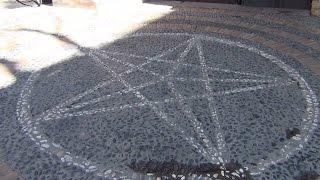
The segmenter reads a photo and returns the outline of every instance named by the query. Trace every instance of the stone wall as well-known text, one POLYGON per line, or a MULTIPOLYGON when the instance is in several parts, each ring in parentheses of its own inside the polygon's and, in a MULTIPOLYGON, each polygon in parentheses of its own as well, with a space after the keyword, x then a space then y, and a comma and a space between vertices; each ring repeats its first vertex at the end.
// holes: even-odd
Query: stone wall
POLYGON ((320 0, 313 0, 312 3, 312 10, 311 11, 312 15, 320 17, 320 0))

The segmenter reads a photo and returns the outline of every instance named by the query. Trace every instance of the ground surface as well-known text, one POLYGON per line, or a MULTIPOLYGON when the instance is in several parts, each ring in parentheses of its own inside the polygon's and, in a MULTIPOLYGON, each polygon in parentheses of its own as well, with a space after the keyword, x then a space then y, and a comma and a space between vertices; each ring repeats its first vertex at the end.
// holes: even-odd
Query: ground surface
POLYGON ((35 10, 28 8, 9 10, 2 14, 4 18, 0 32, 3 38, 0 51, 3 55, 0 61, 3 75, 0 93, 1 102, 0 115, 0 153, 1 157, 0 174, 3 178, 84 179, 158 179, 206 179, 318 179, 320 172, 320 141, 319 112, 320 39, 319 20, 308 16, 305 11, 283 11, 268 9, 250 9, 232 10, 185 7, 157 10, 163 14, 152 14, 150 8, 128 11, 128 17, 113 16, 110 20, 98 12, 101 5, 97 4, 88 10, 45 7, 35 10), (37 17, 53 17, 49 24, 37 17), (81 17, 81 22, 74 21, 77 16, 81 17), (73 18, 68 19, 71 11, 73 18), (32 25, 35 19, 40 21, 32 25))

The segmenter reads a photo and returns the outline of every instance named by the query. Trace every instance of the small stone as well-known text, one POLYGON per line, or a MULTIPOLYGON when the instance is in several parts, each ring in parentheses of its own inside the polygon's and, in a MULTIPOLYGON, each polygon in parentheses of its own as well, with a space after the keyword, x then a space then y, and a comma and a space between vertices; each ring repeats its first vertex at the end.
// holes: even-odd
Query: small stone
POLYGON ((64 159, 68 162, 72 161, 73 158, 71 156, 67 155, 66 156, 65 154, 64 159))
POLYGON ((55 143, 53 143, 51 144, 55 147, 59 147, 61 146, 55 143))
POLYGON ((105 173, 106 175, 111 173, 113 171, 109 169, 110 170, 105 171, 104 175, 105 173))
POLYGON ((233 176, 241 177, 240 176, 238 173, 234 172, 230 174, 234 175, 233 176))
POLYGON ((214 174, 213 177, 216 178, 218 177, 218 174, 214 174))
POLYGON ((224 176, 224 171, 221 171, 221 175, 224 176))
POLYGON ((95 169, 97 167, 93 166, 91 166, 90 165, 89 170, 95 169))
POLYGON ((49 146, 48 144, 42 144, 41 147, 46 148, 46 149, 50 147, 49 146))
POLYGON ((239 169, 239 170, 242 174, 244 172, 242 168, 239 169))

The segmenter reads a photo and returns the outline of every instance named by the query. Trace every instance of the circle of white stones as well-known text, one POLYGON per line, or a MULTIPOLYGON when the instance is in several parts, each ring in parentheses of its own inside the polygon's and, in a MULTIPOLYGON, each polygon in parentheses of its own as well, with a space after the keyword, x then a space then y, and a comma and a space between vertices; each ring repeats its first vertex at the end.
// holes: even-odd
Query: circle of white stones
MULTIPOLYGON (((192 66, 194 65, 180 63, 193 46, 197 48, 200 61, 203 79, 191 79, 194 81, 203 81, 206 86, 207 95, 200 97, 205 97, 209 99, 214 95, 224 95, 234 93, 263 89, 264 85, 214 93, 208 83, 210 80, 207 73, 209 68, 214 71, 230 72, 234 74, 260 76, 252 73, 239 72, 223 69, 207 67, 205 61, 201 42, 206 41, 218 43, 244 49, 257 54, 271 61, 287 73, 294 81, 298 82, 305 100, 306 106, 306 113, 302 121, 302 129, 300 135, 290 139, 277 152, 273 152, 266 158, 257 163, 257 166, 250 169, 251 175, 257 175, 273 164, 285 161, 298 151, 302 150, 305 143, 309 140, 310 136, 318 124, 318 103, 316 95, 302 76, 294 69, 276 57, 254 47, 242 43, 210 36, 189 34, 185 33, 139 33, 127 37, 187 37, 190 39, 173 48, 165 52, 153 57, 143 57, 148 59, 144 64, 136 65, 125 63, 132 68, 124 73, 129 73, 137 70, 146 71, 154 75, 159 76, 159 81, 148 83, 133 87, 123 79, 121 75, 117 74, 100 60, 100 56, 122 63, 124 63, 110 56, 117 54, 124 55, 120 52, 108 52, 101 50, 88 50, 88 54, 95 62, 103 67, 113 75, 114 79, 123 84, 127 88, 115 94, 133 92, 141 101, 141 103, 132 104, 111 108, 103 108, 71 114, 64 113, 69 109, 65 107, 82 98, 109 84, 110 81, 100 83, 96 86, 89 89, 66 101, 59 104, 53 108, 46 111, 36 118, 32 117, 29 102, 32 96, 33 85, 35 80, 40 76, 41 72, 35 72, 31 74, 21 92, 19 100, 17 104, 17 112, 18 120, 21 124, 23 128, 23 132, 31 138, 40 149, 57 156, 62 162, 82 168, 87 172, 94 172, 97 176, 108 177, 114 177, 124 179, 134 175, 134 172, 116 170, 111 168, 102 167, 99 165, 84 158, 72 154, 59 145, 55 143, 45 136, 38 127, 40 122, 69 117, 94 114, 117 110, 143 106, 148 106, 160 117, 167 123, 180 132, 182 137, 200 153, 211 162, 217 164, 223 164, 228 161, 223 156, 225 145, 223 134, 221 130, 219 121, 213 106, 210 107, 212 119, 216 128, 216 132, 217 148, 213 146, 201 128, 202 124, 194 118, 186 106, 184 108, 192 122, 197 135, 203 139, 203 145, 200 145, 194 138, 190 137, 171 119, 162 111, 156 107, 157 104, 171 101, 177 101, 183 105, 184 97, 177 92, 173 83, 168 82, 169 87, 175 92, 176 99, 167 99, 162 102, 156 102, 150 101, 138 91, 142 88, 162 81, 169 80, 174 70, 179 66, 192 66), (165 76, 162 76, 151 71, 143 68, 144 65, 157 61, 161 61, 161 57, 175 50, 185 44, 187 48, 181 53, 176 62, 169 62, 176 65, 172 72, 165 76)), ((112 94, 70 107, 75 109, 110 98, 112 94)), ((291 84, 289 82, 275 83, 274 87, 281 85, 291 84)), ((228 82, 238 82, 242 79, 229 79, 228 82)), ((137 55, 129 54, 128 57, 142 57, 137 55)), ((241 80, 251 82, 245 78, 241 80)), ((181 81, 189 79, 180 78, 181 81)), ((199 98, 199 96, 191 97, 192 98, 199 98)))

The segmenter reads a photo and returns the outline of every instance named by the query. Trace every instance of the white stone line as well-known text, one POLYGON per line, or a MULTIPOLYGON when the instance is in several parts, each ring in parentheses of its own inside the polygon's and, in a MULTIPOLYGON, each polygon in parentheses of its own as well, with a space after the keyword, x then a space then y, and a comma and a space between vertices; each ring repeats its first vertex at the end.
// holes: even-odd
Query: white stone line
POLYGON ((95 51, 95 54, 98 54, 103 57, 110 60, 123 64, 123 65, 131 67, 130 70, 135 70, 133 69, 139 70, 143 72, 144 72, 154 75, 152 76, 156 76, 161 77, 161 75, 153 71, 142 68, 144 67, 139 67, 135 65, 134 64, 119 60, 119 59, 112 57, 109 56, 105 54, 103 54, 97 51, 95 51))
POLYGON ((301 131, 301 137, 296 139, 294 137, 287 141, 287 143, 282 146, 280 152, 274 152, 266 159, 259 162, 259 166, 256 168, 251 168, 251 172, 254 174, 259 174, 267 168, 272 164, 276 164, 280 162, 286 161, 298 151, 302 150, 304 144, 308 142, 311 135, 314 131, 318 125, 319 119, 319 115, 318 102, 317 98, 315 94, 303 77, 294 69, 284 63, 276 57, 269 54, 254 47, 251 47, 245 44, 238 42, 234 42, 230 40, 216 38, 214 37, 206 37, 208 38, 203 37, 204 39, 211 40, 236 47, 240 47, 245 49, 249 51, 260 55, 268 59, 279 67, 287 73, 294 81, 299 82, 299 85, 302 90, 305 97, 306 103, 306 116, 303 120, 303 127, 301 131))
MULTIPOLYGON (((160 79, 162 82, 165 78, 165 77, 153 71, 144 69, 141 65, 141 67, 135 65, 131 63, 128 63, 106 55, 101 53, 97 51, 92 51, 90 52, 95 52, 95 54, 98 54, 103 57, 109 59, 113 61, 118 62, 131 67, 131 71, 133 69, 137 69, 151 74, 160 78, 160 79)), ((117 92, 114 94, 108 95, 94 99, 91 100, 87 102, 82 103, 72 106, 74 108, 80 108, 85 106, 88 105, 103 101, 104 100, 106 100, 112 97, 113 95, 131 92, 132 91, 124 90, 123 91, 117 92)), ((133 87, 133 90, 138 90, 142 88, 156 83, 160 81, 155 81, 157 82, 152 82, 143 84, 136 87, 133 87)), ((161 57, 175 50, 177 48, 171 48, 170 50, 157 56, 161 57)), ((129 55, 129 57, 138 57, 134 55, 133 55, 129 55)), ((115 53, 119 55, 125 55, 122 53, 115 53)), ((184 43, 183 43, 178 46, 184 45, 184 43)), ((188 40, 187 42, 189 42, 188 40)), ((105 52, 104 50, 103 52, 105 52)), ((115 54, 114 52, 113 54, 115 54)), ((151 57, 150 59, 152 59, 151 57)))
MULTIPOLYGON (((84 102, 73 105, 69 108, 67 108, 61 109, 61 112, 64 112, 81 108, 88 105, 94 104, 99 102, 104 101, 116 96, 117 95, 123 95, 134 91, 135 90, 139 90, 146 87, 156 84, 160 82, 162 82, 162 80, 158 80, 160 81, 152 81, 139 85, 135 87, 131 87, 133 88, 129 90, 127 89, 117 91, 108 95, 107 95, 84 102)), ((60 111, 59 112, 60 114, 60 111)))
POLYGON ((272 84, 266 84, 254 86, 251 87, 237 88, 229 90, 216 92, 212 93, 213 96, 221 96, 226 95, 239 93, 244 92, 249 92, 253 91, 260 90, 268 88, 276 87, 287 86, 291 85, 295 82, 293 81, 289 81, 291 82, 276 82, 272 84))
MULTIPOLYGON (((237 88, 229 90, 223 91, 214 92, 211 94, 206 94, 194 95, 189 97, 185 97, 181 100, 186 101, 193 100, 197 99, 206 98, 209 96, 222 96, 234 94, 238 93, 256 91, 275 87, 288 86, 293 84, 293 82, 282 82, 280 83, 268 84, 249 87, 241 88, 237 88)), ((98 114, 107 112, 124 110, 127 109, 141 107, 148 106, 149 104, 138 102, 140 103, 127 104, 110 108, 97 108, 89 110, 75 112, 73 113, 58 113, 53 116, 50 117, 50 119, 46 119, 46 121, 52 120, 53 119, 58 120, 56 119, 61 119, 69 117, 74 117, 90 115, 98 114)), ((178 101, 177 98, 167 98, 160 101, 148 101, 151 103, 155 105, 161 105, 167 103, 173 103, 178 101)), ((62 111, 64 112, 78 108, 79 107, 73 107, 75 108, 70 107, 72 108, 66 108, 66 111, 62 111)), ((139 90, 139 87, 134 89, 139 90)))
POLYGON ((151 109, 160 117, 167 123, 177 130, 181 133, 182 137, 184 137, 188 143, 194 147, 200 153, 206 158, 208 158, 210 157, 204 149, 199 144, 195 142, 194 138, 189 136, 175 123, 173 119, 170 118, 162 111, 157 106, 153 104, 143 95, 137 90, 134 90, 132 86, 123 79, 120 75, 116 73, 102 62, 100 59, 95 56, 96 55, 91 54, 91 55, 97 63, 102 65, 108 71, 121 83, 129 90, 133 92, 137 98, 139 98, 143 103, 148 104, 151 109))
MULTIPOLYGON (((76 104, 71 106, 71 108, 60 108, 60 110, 57 110, 53 112, 60 114, 69 110, 73 110, 79 108, 84 107, 84 106, 100 102, 108 99, 118 94, 124 94, 132 91, 125 90, 118 91, 109 95, 108 95, 94 99, 91 100, 86 102, 76 104)), ((210 82, 218 81, 223 82, 263 82, 261 83, 270 82, 275 82, 275 80, 265 80, 247 79, 217 79, 213 80, 210 80, 210 82)), ((206 82, 206 80, 195 78, 178 78, 170 77, 171 79, 179 81, 199 81, 206 82)), ((129 66, 133 68, 136 66, 130 63, 125 63, 121 61, 114 58, 109 57, 95 51, 97 53, 105 58, 109 58, 113 60, 114 61, 122 63, 129 66)), ((133 88, 133 89, 138 90, 142 88, 153 84, 158 83, 159 82, 149 82, 144 84, 143 84, 133 88)), ((163 81, 164 77, 158 74, 155 74, 151 71, 150 73, 160 77, 163 81)), ((50 115, 46 116, 47 120, 49 120, 49 116, 50 115)), ((172 72, 167 75, 167 76, 171 76, 172 72)), ((50 120, 51 118, 52 120, 52 114, 50 114, 51 116, 50 120)), ((178 63, 181 64, 181 62, 178 63)), ((57 115, 53 116, 56 117, 56 116, 57 115)))
MULTIPOLYGON (((127 109, 142 107, 150 105, 142 102, 138 102, 140 103, 128 104, 120 106, 116 106, 111 108, 96 108, 96 109, 80 111, 72 113, 59 114, 55 114, 57 115, 50 117, 53 119, 62 119, 70 117, 77 117, 82 116, 93 115, 102 113, 115 111, 119 111, 127 109)), ((160 104, 160 102, 151 102, 154 104, 160 104)))
MULTIPOLYGON (((91 89, 87 90, 87 91, 76 96, 63 103, 60 104, 55 107, 44 112, 39 116, 35 119, 35 121, 39 121, 41 119, 49 119, 50 116, 52 116, 57 113, 62 113, 63 111, 62 112, 63 107, 84 97, 85 96, 94 92, 98 89, 107 85, 111 82, 105 83, 104 81, 103 83, 96 86, 91 89)), ((132 69, 129 70, 124 73, 129 73, 134 71, 135 70, 141 70, 152 74, 156 76, 162 76, 158 74, 151 71, 150 71, 140 68, 147 64, 153 61, 153 59, 149 59, 151 60, 138 66, 136 66, 132 64, 129 65, 129 62, 127 65, 131 67, 132 69)), ((180 44, 176 47, 172 48, 167 51, 156 56, 153 58, 159 58, 164 56, 172 52, 178 48, 184 45, 190 41, 190 40, 187 41, 180 44)), ((111 58, 111 60, 122 63, 125 63, 115 58, 111 58)), ((98 53, 101 55, 106 58, 110 58, 111 57, 98 53)), ((89 50, 88 52, 89 54, 93 52, 92 50, 89 50)), ((100 50, 103 52, 106 52, 102 50, 100 50)), ((93 51, 95 52, 97 52, 97 51, 93 51)))
MULTIPOLYGON (((194 114, 193 114, 191 109, 188 103, 180 93, 178 93, 177 89, 176 89, 174 84, 172 81, 168 81, 168 84, 175 97, 176 97, 178 102, 180 106, 182 106, 183 111, 186 113, 187 117, 191 120, 193 127, 194 130, 198 136, 199 136, 203 143, 206 148, 207 152, 210 156, 211 160, 214 164, 218 163, 219 161, 217 157, 217 151, 205 133, 202 126, 202 123, 198 121, 194 114)), ((186 49, 181 53, 177 61, 177 63, 166 76, 171 77, 174 72, 179 69, 180 64, 185 58, 189 53, 194 46, 195 44, 195 40, 197 39, 193 39, 188 45, 186 49)))
POLYGON ((23 88, 20 94, 20 96, 19 100, 17 104, 17 111, 18 121, 22 123, 23 124, 30 124, 31 119, 30 116, 30 112, 28 111, 30 104, 29 106, 27 101, 30 100, 31 96, 30 94, 33 82, 35 81, 40 74, 39 72, 34 72, 28 79, 23 88), (24 119, 23 117, 28 117, 24 119))
MULTIPOLYGON (((226 149, 226 144, 225 142, 223 133, 221 131, 221 126, 218 118, 217 113, 213 104, 213 100, 212 96, 208 96, 209 104, 209 109, 211 110, 211 114, 212 120, 215 126, 216 134, 217 148, 217 152, 219 157, 219 161, 224 164, 224 163, 229 160, 224 158, 227 158, 222 156, 224 155, 222 154, 227 153, 225 149, 226 149)), ((197 51, 198 49, 200 63, 202 67, 202 73, 203 77, 208 81, 204 84, 206 85, 206 90, 208 93, 209 94, 213 94, 213 93, 212 89, 209 83, 209 78, 207 70, 206 62, 205 61, 202 47, 200 39, 198 39, 198 41, 196 43, 197 51)))
POLYGON ((216 79, 210 80, 210 82, 219 81, 219 82, 232 83, 236 82, 245 83, 271 83, 277 81, 275 80, 267 80, 251 79, 233 79, 229 78, 231 79, 216 79))
MULTIPOLYGON (((92 50, 88 52, 94 52, 105 58, 109 59, 113 61, 118 62, 131 67, 133 69, 138 69, 142 71, 147 72, 155 76, 157 76, 162 80, 163 80, 171 75, 168 75, 165 77, 159 74, 149 70, 143 69, 142 67, 136 66, 133 64, 124 62, 117 59, 103 54, 97 51, 92 51, 92 50)), ((105 100, 106 100, 112 97, 112 95, 107 95, 105 96, 90 100, 90 101, 82 103, 75 105, 71 106, 74 108, 79 108, 105 100)), ((166 53, 162 53, 156 57, 161 57, 166 55, 166 54, 171 52, 178 48, 171 48, 170 50, 165 52, 166 53)), ((137 88, 141 88, 154 84, 152 81, 151 83, 143 84, 143 86, 139 87, 140 86, 133 88, 133 89, 137 90, 137 88)), ((179 45, 180 46, 181 46, 185 44, 186 42, 190 42, 193 40, 191 39, 179 45)), ((118 92, 120 93, 129 92, 126 90, 125 90, 118 92)), ((67 110, 66 107, 65 109, 59 111, 61 112, 67 110)), ((72 108, 70 109, 69 107, 70 111, 72 108)), ((57 113, 59 112, 54 112, 57 113)), ((116 95, 115 93, 114 95, 116 95)))
POLYGON ((112 51, 98 50, 106 54, 112 55, 125 56, 131 58, 147 59, 151 59, 154 57, 148 56, 144 56, 140 55, 130 54, 125 53, 116 51, 112 51))
MULTIPOLYGON (((240 47, 250 51, 258 54, 261 55, 261 53, 268 54, 258 49, 239 42, 235 42, 231 40, 214 37, 210 37, 205 35, 192 34, 186 33, 137 33, 129 36, 132 37, 138 37, 149 36, 156 37, 160 36, 169 37, 194 37, 207 41, 212 41, 217 42, 223 44, 229 45, 235 47, 240 47)), ((216 68, 212 68, 212 70, 223 71, 225 72, 236 73, 244 75, 251 75, 259 77, 268 77, 268 76, 256 74, 254 73, 247 73, 236 71, 232 71, 224 69, 216 68)), ((207 67, 210 69, 211 69, 211 67, 207 67)), ((269 76, 272 78, 275 78, 271 76, 269 76)), ((265 58, 269 59, 268 57, 265 58)))
POLYGON ((53 108, 49 109, 42 113, 38 116, 34 118, 34 121, 39 121, 40 119, 44 119, 49 117, 57 113, 59 113, 60 109, 61 109, 68 105, 73 103, 73 102, 77 101, 86 96, 93 93, 97 90, 110 84, 113 80, 109 80, 111 81, 106 81, 102 82, 95 86, 75 96, 71 98, 66 101, 59 104, 53 108))
MULTIPOLYGON (((143 56, 139 55, 129 54, 113 51, 114 52, 104 51, 102 50, 104 53, 114 55, 120 55, 124 56, 137 58, 146 59, 154 61, 168 63, 172 64, 176 64, 177 63, 176 61, 161 59, 161 57, 157 57, 143 56)), ((219 68, 211 67, 207 66, 207 68, 213 71, 229 73, 237 74, 241 75, 250 76, 261 78, 275 79, 279 79, 277 78, 272 76, 264 75, 253 73, 236 71, 232 70, 219 68)), ((187 63, 184 63, 180 62, 181 65, 189 67, 197 68, 201 68, 201 66, 187 63)))
MULTIPOLYGON (((18 120, 22 126, 22 131, 26 133, 26 134, 41 150, 45 151, 49 154, 55 154, 62 162, 82 168, 86 172, 97 172, 103 173, 107 176, 111 176, 110 175, 115 172, 113 170, 106 172, 100 172, 101 168, 97 165, 87 160, 77 156, 72 156, 70 152, 64 150, 61 146, 50 141, 48 137, 42 133, 38 128, 39 123, 32 123, 33 119, 30 113, 30 106, 28 103, 31 97, 31 92, 33 88, 34 81, 39 77, 40 73, 35 71, 28 79, 26 83, 21 92, 20 97, 17 104, 17 114, 18 120)), ((117 172, 123 175, 123 172, 119 171, 117 172)))
MULTIPOLYGON (((67 111, 76 109, 81 108, 85 106, 95 104, 109 99, 117 95, 122 95, 131 92, 126 89, 124 89, 115 92, 111 94, 102 96, 97 98, 95 98, 85 102, 79 103, 73 105, 72 104, 70 108, 62 108, 59 110, 54 112, 57 113, 62 113, 67 111)), ((166 77, 162 76, 161 75, 162 79, 158 81, 151 81, 132 88, 135 90, 139 90, 146 87, 162 82, 166 80, 171 81, 175 80, 176 81, 188 82, 189 81, 202 82, 206 82, 206 80, 197 78, 180 78, 170 77, 164 78, 166 77)), ((268 80, 240 79, 217 79, 213 80, 209 80, 209 82, 213 82, 217 81, 224 82, 251 82, 268 83, 272 83, 279 82, 281 81, 272 80, 268 80)))
POLYGON ((255 49, 251 49, 251 51, 259 51, 259 55, 269 58, 274 63, 283 68, 286 72, 290 72, 289 75, 298 82, 301 89, 305 97, 307 106, 306 109, 306 114, 302 121, 302 126, 301 131, 299 136, 296 136, 287 141, 278 152, 273 152, 269 155, 267 159, 264 159, 257 163, 259 166, 252 168, 251 173, 253 175, 257 175, 266 170, 269 166, 277 164, 286 161, 295 154, 296 151, 300 151, 304 148, 304 144, 308 142, 314 130, 317 128, 319 120, 319 107, 318 109, 319 104, 317 98, 315 94, 308 84, 306 83, 305 79, 301 77, 297 71, 293 69, 289 66, 285 64, 275 57, 267 54, 262 51, 255 49), (280 153, 280 158, 278 157, 280 153))
MULTIPOLYGON (((113 61, 118 62, 126 66, 132 67, 130 68, 133 69, 138 69, 141 71, 146 72, 155 76, 157 76, 163 79, 165 77, 151 70, 148 70, 144 68, 140 67, 137 66, 131 63, 125 62, 113 57, 108 56, 99 52, 100 51, 93 51, 97 54, 98 54, 103 57, 109 59, 113 61)), ((276 78, 273 80, 265 79, 267 80, 255 79, 245 79, 247 78, 241 79, 233 79, 229 78, 231 79, 217 79, 211 80, 210 78, 210 82, 216 81, 225 82, 242 82, 261 83, 273 82, 277 79, 276 78)), ((189 80, 194 81, 205 81, 207 80, 195 78, 190 79, 180 78, 171 77, 172 79, 180 81, 185 81, 189 80)), ((232 74, 233 73, 245 75, 251 74, 249 75, 253 76, 257 76, 261 77, 259 75, 247 73, 239 72, 232 71, 232 74)), ((130 55, 126 55, 129 57, 137 57, 141 58, 143 56, 130 55)), ((118 54, 125 55, 124 53, 109 53, 111 54, 115 54, 120 55, 118 54)), ((209 68, 212 69, 223 71, 221 69, 217 68, 209 68)), ((175 62, 175 64, 182 64, 182 62, 175 62)), ((148 57, 144 57, 142 58, 153 59, 149 57, 148 57)), ((166 76, 170 76, 173 74, 169 73, 169 74, 171 74, 166 76)), ((155 59, 155 61, 159 60, 160 59, 155 59)), ((202 68, 198 66, 197 66, 197 68, 202 68)), ((228 70, 223 70, 224 72, 228 70)), ((230 72, 231 72, 231 71, 227 71, 230 72)), ((266 76, 261 76, 264 77, 266 76)))
POLYGON ((276 79, 272 80, 268 80, 252 79, 245 79, 247 78, 241 79, 231 79, 233 78, 227 79, 215 79, 217 78, 207 80, 199 78, 189 78, 177 77, 173 77, 172 80, 181 81, 187 81, 204 82, 218 82, 233 83, 237 82, 244 83, 267 83, 282 82, 280 81, 287 82, 291 82, 293 81, 289 79, 285 80, 276 79))
POLYGON ((278 79, 275 77, 266 75, 254 74, 256 73, 243 72, 231 70, 219 68, 209 67, 207 65, 207 69, 208 69, 219 72, 231 73, 236 74, 248 76, 252 76, 261 78, 278 79))
MULTIPOLYGON (((121 76, 125 75, 123 74, 128 74, 135 71, 135 70, 139 70, 137 69, 140 68, 156 60, 157 59, 158 59, 167 55, 170 53, 174 52, 174 51, 183 46, 189 43, 190 43, 191 40, 192 42, 192 38, 188 40, 172 48, 171 48, 168 50, 160 54, 153 57, 149 58, 148 59, 146 62, 139 65, 138 65, 136 69, 133 69, 129 70, 119 74, 121 76)), ((105 52, 104 50, 103 52, 105 52)))
MULTIPOLYGON (((287 145, 282 146, 281 152, 271 155, 264 161, 259 163, 259 168, 253 169, 250 171, 254 174, 260 174, 264 169, 268 168, 272 164, 274 164, 285 161, 292 156, 296 154, 296 151, 300 151, 303 147, 303 146, 309 139, 315 128, 317 127, 319 114, 318 103, 317 97, 304 79, 298 72, 275 57, 255 48, 239 42, 234 42, 230 40, 217 38, 215 37, 210 37, 202 35, 192 35, 185 33, 160 33, 156 34, 148 33, 142 33, 134 36, 152 36, 175 37, 183 36, 192 37, 196 37, 204 40, 216 42, 242 48, 258 54, 270 60, 277 65, 282 69, 287 72, 294 81, 299 83, 300 88, 301 88, 306 101, 306 116, 303 120, 302 124, 303 126, 301 136, 288 141, 287 145), (297 142, 297 146, 293 145, 297 142)), ((22 128, 26 133, 41 149, 46 148, 46 139, 40 140, 34 136, 40 132, 34 131, 35 135, 30 135, 31 129, 33 125, 35 129, 39 124, 37 121, 34 125, 30 122, 34 120, 31 117, 30 110, 29 97, 31 94, 32 89, 32 85, 27 85, 37 76, 37 72, 31 75, 26 83, 26 87, 22 90, 21 94, 21 98, 17 105, 17 111, 19 122, 22 124, 23 128, 22 128)), ((80 167, 89 172, 92 172, 89 167, 82 167, 82 164, 77 164, 75 160, 68 158, 68 151, 65 159, 76 166, 80 167)), ((49 155, 53 153, 57 155, 56 151, 47 148, 49 155)), ((60 146, 52 142, 49 142, 54 146, 60 146)), ((107 170, 105 176, 109 176, 107 170)), ((86 162, 85 160, 82 162, 86 162)), ((101 174, 100 172, 97 174, 101 174)))
MULTIPOLYGON (((266 75, 254 74, 256 73, 243 72, 237 71, 226 69, 211 67, 207 66, 207 69, 214 71, 219 72, 231 73, 236 74, 248 76, 251 76, 259 78, 263 78, 267 80, 279 79, 279 78, 271 76, 266 75)), ((155 59, 155 61, 160 62, 168 63, 172 64, 176 64, 178 62, 170 60, 166 60, 159 58, 157 59, 155 59)), ((201 66, 193 64, 185 63, 181 63, 181 65, 188 67, 194 68, 201 69, 201 66)), ((144 57, 147 58, 149 57, 144 57)))
MULTIPOLYGON (((63 106, 65 106, 86 96, 96 91, 96 90, 109 84, 110 82, 107 83, 107 84, 104 81, 103 83, 96 86, 91 89, 87 90, 86 92, 82 93, 59 105, 53 108, 46 111, 36 118, 35 121, 39 121, 41 119, 50 119, 50 116, 54 116, 52 115, 58 113, 63 113, 68 108, 63 108, 63 106)), ((152 71, 146 70, 130 63, 127 63, 100 53, 97 51, 90 50, 89 53, 90 53, 94 52, 99 54, 99 55, 114 61, 117 62, 118 62, 131 67, 131 71, 134 68, 151 74, 155 76, 162 77, 161 75, 152 71)), ((86 102, 81 104, 80 107, 82 107, 88 104, 95 103, 100 101, 103 99, 107 99, 111 97, 107 96, 105 97, 103 97, 91 100, 90 102, 86 102)), ((145 85, 147 86, 153 84, 151 83, 147 84, 145 85)), ((123 92, 126 92, 128 90, 123 90, 123 92)))

